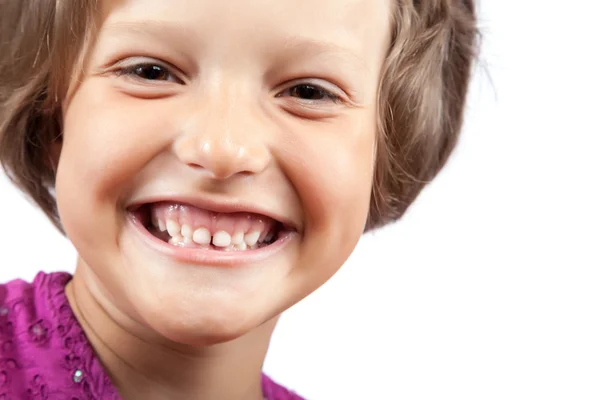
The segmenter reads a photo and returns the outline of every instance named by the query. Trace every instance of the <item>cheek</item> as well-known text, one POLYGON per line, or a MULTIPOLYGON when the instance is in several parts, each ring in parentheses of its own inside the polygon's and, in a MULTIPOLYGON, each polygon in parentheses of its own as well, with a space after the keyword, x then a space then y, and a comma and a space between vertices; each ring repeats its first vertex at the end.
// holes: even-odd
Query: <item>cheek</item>
POLYGON ((72 238, 81 238, 88 241, 93 241, 102 235, 112 235, 115 224, 97 224, 100 217, 104 222, 115 217, 115 222, 119 220, 114 207, 130 184, 132 179, 144 165, 163 147, 166 140, 162 138, 169 130, 166 124, 167 119, 157 107, 147 104, 142 108, 139 104, 112 90, 108 90, 102 85, 95 85, 91 81, 81 86, 70 102, 63 116, 63 139, 56 179, 56 194, 59 213, 67 234, 72 238))
POLYGON ((337 238, 341 242, 347 241, 354 242, 362 235, 368 212, 371 192, 373 172, 373 151, 375 144, 375 120, 371 115, 360 118, 353 118, 343 122, 333 122, 330 129, 324 128, 313 135, 301 134, 302 140, 295 142, 295 149, 289 154, 296 154, 295 162, 298 167, 294 176, 295 184, 304 207, 307 229, 330 231, 328 240, 337 238))
MULTIPOLYGON (((63 176, 61 181, 87 188, 85 192, 96 196, 97 200, 113 198, 121 193, 124 187, 141 168, 146 163, 165 146, 168 141, 167 134, 173 130, 168 125, 169 119, 164 115, 164 107, 158 107, 159 103, 154 106, 150 103, 137 101, 107 88, 107 85, 94 85, 93 81, 89 84, 82 86, 74 97, 64 115, 64 137, 59 166, 59 174, 63 176)), ((57 191, 59 184, 57 175, 57 191)))

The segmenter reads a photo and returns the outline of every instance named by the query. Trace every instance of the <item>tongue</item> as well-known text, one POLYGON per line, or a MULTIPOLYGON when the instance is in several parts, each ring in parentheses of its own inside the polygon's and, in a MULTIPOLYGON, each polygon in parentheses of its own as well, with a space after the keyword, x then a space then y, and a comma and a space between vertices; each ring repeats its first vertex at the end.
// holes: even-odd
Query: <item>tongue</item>
POLYGON ((239 232, 246 233, 251 231, 258 232, 267 232, 272 230, 275 225, 275 221, 269 217, 250 213, 217 213, 182 204, 161 202, 157 203, 151 205, 151 217, 153 221, 162 221, 166 223, 169 220, 177 222, 181 226, 186 225, 190 226, 193 230, 200 228, 206 228, 212 233, 223 231, 232 234, 239 232))

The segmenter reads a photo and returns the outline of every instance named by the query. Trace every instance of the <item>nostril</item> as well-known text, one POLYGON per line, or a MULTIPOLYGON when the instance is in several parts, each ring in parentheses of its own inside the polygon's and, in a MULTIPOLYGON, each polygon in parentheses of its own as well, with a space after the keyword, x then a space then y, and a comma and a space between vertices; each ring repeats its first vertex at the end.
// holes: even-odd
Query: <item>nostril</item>
POLYGON ((239 140, 234 140, 226 135, 217 136, 218 135, 182 135, 173 145, 172 150, 181 162, 196 170, 207 170, 213 178, 223 180, 239 174, 244 175, 257 174, 264 170, 270 162, 271 154, 267 146, 256 138, 245 136, 239 140))
POLYGON ((207 169, 204 166, 198 163, 193 162, 190 162, 186 163, 186 165, 194 169, 207 169))

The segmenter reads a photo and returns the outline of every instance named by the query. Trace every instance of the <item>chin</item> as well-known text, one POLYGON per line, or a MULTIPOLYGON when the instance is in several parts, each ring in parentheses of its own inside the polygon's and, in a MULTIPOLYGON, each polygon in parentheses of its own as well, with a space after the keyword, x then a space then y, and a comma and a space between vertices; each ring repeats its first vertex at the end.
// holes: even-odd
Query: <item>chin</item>
POLYGON ((242 337, 265 323, 270 318, 257 312, 257 307, 250 302, 233 296, 228 299, 222 294, 218 296, 209 295, 197 296, 188 302, 174 297, 170 301, 165 299, 157 302, 157 298, 151 299, 141 304, 136 300, 139 315, 147 327, 170 341, 187 346, 207 346, 227 342, 242 337))

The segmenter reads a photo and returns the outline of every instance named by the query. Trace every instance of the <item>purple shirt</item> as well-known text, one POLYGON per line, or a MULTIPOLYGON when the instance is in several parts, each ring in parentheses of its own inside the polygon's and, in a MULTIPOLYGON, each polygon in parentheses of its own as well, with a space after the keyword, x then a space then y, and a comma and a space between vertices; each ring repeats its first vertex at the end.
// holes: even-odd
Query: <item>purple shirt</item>
MULTIPOLYGON (((72 276, 66 273, 55 273, 47 274, 40 272, 31 284, 21 280, 15 280, 0 286, 0 400, 55 400, 82 400, 86 399, 109 400, 119 400, 120 398, 73 313, 65 295, 64 288, 72 276)), ((280 386, 263 374, 262 379, 263 392, 267 400, 302 400, 302 398, 280 386)))

